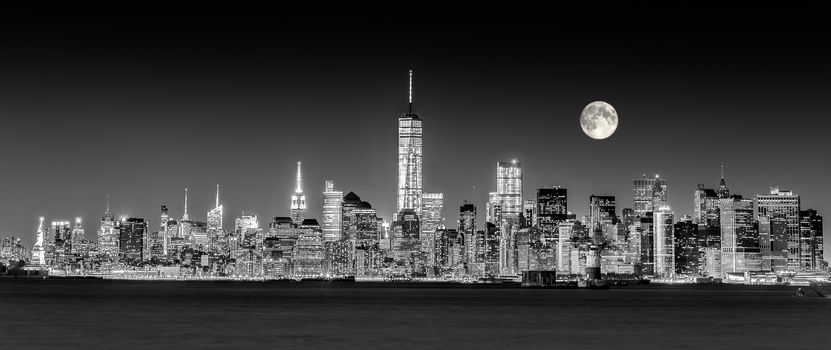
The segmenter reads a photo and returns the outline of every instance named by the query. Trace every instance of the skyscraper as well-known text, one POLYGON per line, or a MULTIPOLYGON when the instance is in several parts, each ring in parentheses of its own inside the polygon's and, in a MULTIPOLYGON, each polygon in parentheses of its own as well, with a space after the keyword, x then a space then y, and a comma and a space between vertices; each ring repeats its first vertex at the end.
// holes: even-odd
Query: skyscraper
POLYGON ((701 274, 702 262, 705 247, 703 236, 699 234, 698 226, 691 217, 685 215, 682 219, 674 224, 674 234, 675 272, 678 274, 692 276, 701 274))
POLYGON ((770 189, 770 194, 760 194, 756 196, 755 217, 758 221, 760 217, 765 216, 772 218, 784 218, 786 221, 786 234, 788 245, 788 259, 787 257, 788 270, 794 272, 799 271, 802 267, 800 261, 800 199, 799 195, 795 195, 789 190, 784 190, 774 187, 770 189))
POLYGON ((822 269, 824 266, 824 260, 822 216, 818 215, 817 211, 813 209, 808 209, 800 212, 800 265, 806 269, 822 269))
POLYGON ((118 255, 118 237, 115 226, 114 216, 110 210, 109 205, 109 198, 108 196, 106 209, 101 219, 98 234, 98 246, 99 252, 103 257, 104 260, 108 262, 113 262, 117 261, 118 255))
POLYGON ((397 201, 397 212, 406 209, 414 209, 418 215, 422 209, 422 195, 423 191, 422 174, 422 121, 418 114, 413 112, 413 74, 411 69, 409 75, 409 101, 408 112, 403 114, 398 121, 398 178, 397 201))
POLYGON ((462 237, 463 241, 465 258, 468 263, 474 263, 476 254, 475 242, 476 228, 476 207, 470 203, 465 202, 460 206, 459 213, 459 219, 457 231, 462 237))
POLYGON ((144 246, 144 240, 147 230, 145 219, 138 218, 129 218, 118 222, 119 236, 119 259, 123 262, 132 265, 140 264, 144 256, 143 254, 144 246))
POLYGON ((419 217, 413 209, 405 209, 399 213, 392 225, 393 237, 393 249, 396 259, 403 260, 412 259, 414 254, 421 251, 420 232, 420 222, 419 217))
POLYGON ((757 271, 762 269, 762 259, 759 241, 758 225, 754 225, 754 217, 753 213, 754 201, 734 194, 729 198, 720 199, 721 245, 721 253, 722 273, 743 273, 747 271, 757 271))
POLYGON ((297 169, 296 188, 294 192, 291 196, 291 217, 292 221, 297 225, 303 224, 302 223, 305 218, 307 208, 306 203, 306 198, 302 188, 302 183, 301 162, 297 161, 297 169))
POLYGON ((169 211, 166 205, 163 204, 161 207, 160 214, 160 232, 166 232, 167 230, 167 225, 170 220, 169 211))
POLYGON ((645 213, 652 211, 656 208, 667 203, 667 184, 665 179, 661 179, 657 173, 654 178, 646 178, 645 173, 643 178, 633 180, 634 203, 633 209, 636 216, 645 216, 645 213))
POLYGON ((71 232, 71 246, 70 244, 72 254, 78 254, 82 251, 86 241, 85 232, 83 228, 82 221, 81 217, 76 217, 74 225, 71 232))
POLYGON ((519 225, 519 221, 523 206, 522 196, 523 188, 523 180, 521 163, 515 159, 510 161, 503 161, 497 162, 497 185, 496 196, 493 200, 501 207, 502 220, 508 221, 511 225, 519 225))
POLYGON ((217 183, 216 188, 216 192, 215 207, 207 212, 207 232, 209 239, 214 239, 218 236, 224 234, 223 229, 223 206, 219 204, 219 186, 217 183))
POLYGON ((536 199, 527 199, 523 201, 523 209, 522 213, 523 217, 522 227, 534 227, 537 223, 537 214, 536 216, 537 208, 536 199))
POLYGON ((422 200, 421 231, 423 233, 432 233, 442 224, 443 218, 442 214, 443 208, 443 193, 423 193, 422 200))
POLYGON ((693 221, 697 224, 706 224, 713 221, 714 219, 717 220, 718 213, 717 211, 713 212, 712 209, 717 209, 717 205, 719 197, 716 191, 710 188, 705 188, 703 184, 699 184, 694 191, 694 212, 693 221))
POLYGON ((669 278, 673 276, 675 271, 674 232, 674 215, 670 208, 664 205, 657 208, 654 212, 654 245, 655 243, 654 254, 655 258, 654 263, 654 275, 664 278, 669 278))
POLYGON ((550 188, 541 188, 537 190, 537 196, 536 200, 537 204, 537 223, 544 232, 554 232, 558 223, 566 220, 568 212, 567 197, 567 189, 558 186, 550 188))
POLYGON ((341 237, 342 210, 343 192, 334 190, 334 182, 331 180, 326 180, 323 195, 322 219, 323 221, 322 226, 324 241, 338 241, 341 237))
POLYGON ((589 203, 589 221, 587 224, 595 240, 597 242, 602 235, 604 227, 609 225, 613 225, 617 223, 615 196, 603 196, 591 195, 589 203))

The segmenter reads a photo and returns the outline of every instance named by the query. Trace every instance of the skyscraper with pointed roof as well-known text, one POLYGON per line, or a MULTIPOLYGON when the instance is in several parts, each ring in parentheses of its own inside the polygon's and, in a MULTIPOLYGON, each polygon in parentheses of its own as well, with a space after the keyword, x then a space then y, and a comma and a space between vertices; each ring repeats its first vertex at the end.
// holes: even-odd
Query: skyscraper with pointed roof
POLYGON ((397 200, 397 212, 406 209, 413 209, 417 214, 421 214, 423 189, 422 176, 422 121, 418 114, 413 112, 413 96, 412 92, 413 76, 412 70, 409 70, 409 99, 408 112, 403 114, 398 121, 398 177, 397 200))
POLYGON ((721 168, 721 176, 720 183, 719 187, 717 191, 719 198, 726 198, 730 197, 730 192, 726 185, 726 182, 724 176, 724 167, 722 163, 721 168))
POLYGON ((103 216, 102 216, 98 232, 98 247, 99 251, 105 258, 109 262, 113 262, 117 260, 118 254, 118 232, 115 228, 116 223, 113 214, 110 210, 109 200, 109 196, 107 196, 107 205, 103 216))
POLYGON ((299 226, 305 218, 307 209, 306 202, 306 198, 302 188, 302 183, 301 162, 297 161, 297 167, 296 188, 294 192, 291 196, 291 216, 292 222, 299 226))
POLYGON ((217 235, 221 235, 223 228, 223 206, 219 204, 219 186, 217 183, 216 188, 216 194, 215 207, 207 212, 207 232, 210 239, 217 235))

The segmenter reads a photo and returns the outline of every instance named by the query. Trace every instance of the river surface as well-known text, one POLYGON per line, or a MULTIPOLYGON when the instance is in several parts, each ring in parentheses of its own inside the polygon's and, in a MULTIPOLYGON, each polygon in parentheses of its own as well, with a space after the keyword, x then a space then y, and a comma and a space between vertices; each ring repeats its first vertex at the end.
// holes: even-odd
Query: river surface
POLYGON ((359 284, 295 284, 251 282, 209 282, 69 280, 0 280, 0 349, 201 349, 228 348, 251 349, 616 349, 831 349, 831 298, 793 297, 794 287, 698 286, 633 286, 603 290, 562 290, 359 284))

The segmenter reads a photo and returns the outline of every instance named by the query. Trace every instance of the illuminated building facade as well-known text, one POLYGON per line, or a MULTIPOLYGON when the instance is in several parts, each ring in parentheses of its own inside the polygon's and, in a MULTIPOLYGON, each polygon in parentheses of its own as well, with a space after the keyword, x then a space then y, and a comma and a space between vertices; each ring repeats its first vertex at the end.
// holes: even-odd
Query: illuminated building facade
POLYGON ((800 264, 803 269, 820 269, 825 268, 823 242, 823 237, 822 216, 818 215, 817 211, 813 209, 808 209, 800 212, 800 264))
POLYGON ((464 244, 465 261, 471 263, 475 262, 475 253, 476 251, 475 246, 476 224, 476 208, 474 204, 464 202, 460 207, 459 212, 459 219, 457 231, 462 237, 464 244))
POLYGON ((399 212, 397 218, 392 224, 393 242, 392 241, 393 249, 396 259, 401 260, 411 259, 415 253, 420 252, 421 248, 420 235, 420 219, 417 213, 412 209, 405 209, 399 212))
POLYGON ((430 233, 434 233, 437 228, 442 224, 443 218, 442 214, 444 201, 443 200, 443 193, 423 193, 422 200, 421 223, 421 228, 422 234, 430 233))
POLYGON ((522 195, 523 189, 523 182, 521 162, 515 160, 510 161, 503 161, 497 162, 497 184, 496 195, 491 199, 492 205, 498 205, 501 209, 501 220, 506 221, 512 225, 519 225, 523 207, 523 199, 522 195))
POLYGON ((323 194, 322 222, 323 238, 326 241, 335 241, 341 239, 342 208, 343 196, 343 191, 336 191, 334 188, 334 182, 328 179, 325 183, 325 188, 323 194))
POLYGON ((686 216, 674 224, 673 235, 674 236, 675 270, 676 274, 693 276, 702 274, 701 270, 702 266, 701 261, 703 257, 704 240, 702 235, 700 235, 698 230, 699 226, 692 217, 686 216))
POLYGON ((760 271, 762 266, 762 256, 759 241, 758 225, 754 224, 754 201, 737 195, 726 198, 720 199, 721 245, 721 253, 722 273, 743 273, 747 271, 760 271))
POLYGON ((654 274, 659 277, 664 278, 671 278, 675 272, 674 232, 674 215, 669 206, 661 206, 656 209, 653 214, 654 222, 654 245, 655 243, 654 254, 655 258, 654 263, 654 274))
POLYGON ((98 250, 104 261, 110 262, 114 262, 118 260, 118 233, 115 228, 116 223, 113 215, 109 208, 109 199, 108 204, 103 216, 102 216, 98 232, 98 250))
POLYGON ((589 218, 587 225, 590 229, 593 235, 594 240, 599 242, 602 238, 602 232, 605 227, 613 225, 617 223, 615 196, 603 196, 591 195, 589 199, 589 218))
POLYGON ((536 214, 536 224, 542 232, 544 242, 548 244, 555 244, 556 236, 556 228, 559 223, 567 219, 568 213, 568 208, 567 189, 557 186, 558 187, 544 188, 537 189, 536 198, 537 209, 536 214))
POLYGON ((117 222, 119 249, 119 259, 123 262, 130 265, 137 265, 141 263, 143 259, 144 242, 144 238, 147 231, 147 225, 144 219, 138 218, 129 218, 117 222))
POLYGON ((646 178, 645 173, 643 178, 633 180, 633 186, 634 198, 633 209, 636 216, 645 216, 645 212, 651 212, 656 208, 667 203, 667 184, 665 179, 661 179, 658 174, 653 178, 646 178))
POLYGON ((291 200, 290 207, 292 220, 296 225, 300 225, 306 217, 307 206, 306 205, 306 198, 302 188, 302 183, 301 162, 297 162, 297 167, 296 188, 294 192, 291 196, 291 200))
POLYGON ((408 112, 403 114, 398 121, 398 175, 397 208, 399 212, 405 209, 414 209, 418 215, 422 209, 422 196, 423 192, 422 173, 422 158, 423 154, 422 141, 422 121, 418 114, 413 112, 412 84, 412 69, 409 73, 409 107, 408 112))
POLYGON ((207 212, 207 232, 209 239, 214 239, 220 237, 224 235, 223 222, 223 206, 219 204, 219 184, 216 187, 216 192, 215 207, 207 212))
POLYGON ((787 261, 788 267, 788 271, 795 272, 804 268, 800 261, 800 197, 787 190, 781 190, 775 187, 770 189, 770 194, 760 194, 756 196, 755 218, 758 220, 764 216, 772 218, 783 218, 786 222, 786 234, 788 245, 788 256, 787 261))

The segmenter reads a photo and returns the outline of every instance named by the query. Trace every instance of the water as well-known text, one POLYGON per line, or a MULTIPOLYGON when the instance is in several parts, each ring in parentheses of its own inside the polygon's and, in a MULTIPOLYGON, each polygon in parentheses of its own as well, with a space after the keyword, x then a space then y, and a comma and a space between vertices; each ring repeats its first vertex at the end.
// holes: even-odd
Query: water
POLYGON ((204 282, 65 281, 51 280, 0 280, 0 349, 103 348, 129 349, 148 348, 253 348, 284 349, 301 348, 364 349, 373 348, 534 349, 627 348, 636 349, 799 348, 831 349, 831 298, 792 298, 794 288, 780 287, 691 286, 675 287, 648 286, 601 290, 553 290, 493 288, 437 288, 365 285, 294 285, 266 283, 204 282))

